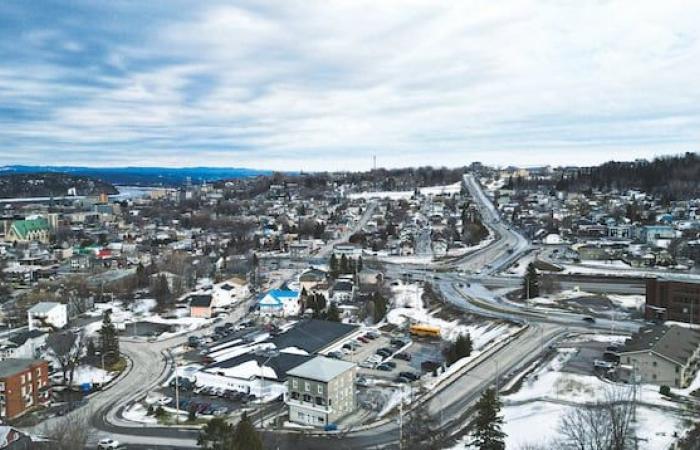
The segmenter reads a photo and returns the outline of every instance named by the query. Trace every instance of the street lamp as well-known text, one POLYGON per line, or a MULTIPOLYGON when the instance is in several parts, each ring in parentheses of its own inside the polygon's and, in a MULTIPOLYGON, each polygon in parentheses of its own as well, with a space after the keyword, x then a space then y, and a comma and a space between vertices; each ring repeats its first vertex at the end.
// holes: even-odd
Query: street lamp
POLYGON ((279 355, 279 352, 275 350, 263 350, 258 353, 261 356, 267 356, 265 360, 261 366, 261 379, 260 400, 261 404, 260 413, 260 427, 262 430, 264 423, 264 407, 263 409, 265 390, 265 382, 264 369, 271 359, 279 355))

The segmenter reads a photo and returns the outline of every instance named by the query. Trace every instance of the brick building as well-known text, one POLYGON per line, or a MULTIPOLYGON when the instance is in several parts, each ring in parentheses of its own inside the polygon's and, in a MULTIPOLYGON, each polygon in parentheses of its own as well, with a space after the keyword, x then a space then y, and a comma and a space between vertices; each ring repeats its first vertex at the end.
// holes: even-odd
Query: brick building
POLYGON ((678 278, 664 277, 647 280, 646 289, 646 295, 645 318, 649 320, 664 320, 700 324, 700 280, 694 280, 690 278, 678 278))
POLYGON ((48 363, 42 360, 28 359, 18 359, 7 359, 0 362, 0 419, 10 419, 20 416, 33 407, 49 404, 50 399, 50 389, 48 377, 48 363))

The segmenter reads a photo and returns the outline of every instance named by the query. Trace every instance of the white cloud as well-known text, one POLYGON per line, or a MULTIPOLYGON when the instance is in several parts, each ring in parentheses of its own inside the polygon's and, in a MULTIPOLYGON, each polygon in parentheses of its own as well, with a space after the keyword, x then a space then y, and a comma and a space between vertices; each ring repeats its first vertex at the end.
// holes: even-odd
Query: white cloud
MULTIPOLYGON (((615 158, 626 159, 696 149, 700 136, 700 41, 700 5, 694 2, 618 1, 580 2, 515 0, 507 2, 476 1, 464 2, 277 2, 230 5, 216 4, 158 25, 138 45, 114 41, 104 61, 122 74, 105 76, 108 86, 92 87, 69 85, 42 75, 21 79, 16 72, 0 71, 0 82, 20 88, 0 96, 15 104, 30 102, 31 109, 44 106, 51 117, 43 123, 16 121, 11 129, 0 130, 0 150, 17 142, 38 156, 50 146, 70 148, 75 163, 87 161, 95 151, 120 152, 118 159, 153 163, 176 161, 181 165, 241 165, 280 169, 319 169, 368 168, 374 153, 384 165, 442 164, 455 165, 477 160, 499 164, 590 163, 615 158), (64 102, 61 94, 81 95, 80 101, 64 102)), ((37 61, 57 75, 86 69, 37 61)), ((78 53, 86 46, 72 37, 62 47, 78 53)), ((33 33, 30 39, 43 45, 50 34, 33 33)))

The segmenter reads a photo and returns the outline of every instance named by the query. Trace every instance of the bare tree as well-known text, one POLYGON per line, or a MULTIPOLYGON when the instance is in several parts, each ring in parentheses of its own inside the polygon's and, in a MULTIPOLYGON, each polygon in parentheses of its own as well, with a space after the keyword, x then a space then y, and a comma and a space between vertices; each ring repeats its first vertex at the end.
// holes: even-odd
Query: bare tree
POLYGON ((570 411, 561 418, 559 424, 559 432, 562 437, 559 443, 559 448, 577 450, 623 450, 630 447, 633 437, 630 425, 634 412, 633 387, 616 386, 606 390, 604 400, 594 404, 578 406, 570 411))
POLYGON ((47 425, 41 433, 45 440, 41 442, 34 442, 30 448, 38 450, 69 450, 82 449, 86 447, 89 434, 88 413, 76 411, 57 420, 50 425, 47 425))
POLYGON ((82 355, 85 344, 84 334, 80 333, 74 333, 70 331, 64 331, 60 332, 55 332, 49 335, 47 339, 47 344, 49 351, 59 365, 61 371, 64 384, 70 387, 73 382, 74 372, 82 355))

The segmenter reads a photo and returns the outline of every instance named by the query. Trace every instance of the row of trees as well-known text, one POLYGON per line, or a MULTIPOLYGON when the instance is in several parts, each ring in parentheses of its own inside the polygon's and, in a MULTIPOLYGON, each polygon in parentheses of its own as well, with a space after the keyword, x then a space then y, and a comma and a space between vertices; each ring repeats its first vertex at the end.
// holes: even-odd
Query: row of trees
POLYGON ((461 334, 456 338, 455 342, 449 343, 447 347, 444 351, 445 357, 448 365, 451 365, 462 358, 468 357, 472 354, 473 346, 469 333, 461 334))
POLYGON ((332 254, 329 263, 331 277, 336 278, 340 275, 353 274, 360 273, 363 269, 363 261, 361 256, 357 258, 357 260, 347 257, 344 254, 338 259, 335 254, 332 254))
POLYGON ((312 309, 312 317, 318 319, 323 319, 331 321, 340 322, 340 312, 336 304, 332 302, 328 306, 328 301, 324 295, 320 293, 314 293, 309 295, 304 288, 300 294, 301 308, 302 312, 308 309, 312 309))
POLYGON ((198 441, 198 445, 204 449, 209 450, 264 450, 263 442, 261 437, 245 412, 240 421, 235 427, 221 418, 214 418, 207 423, 199 434, 198 441))

